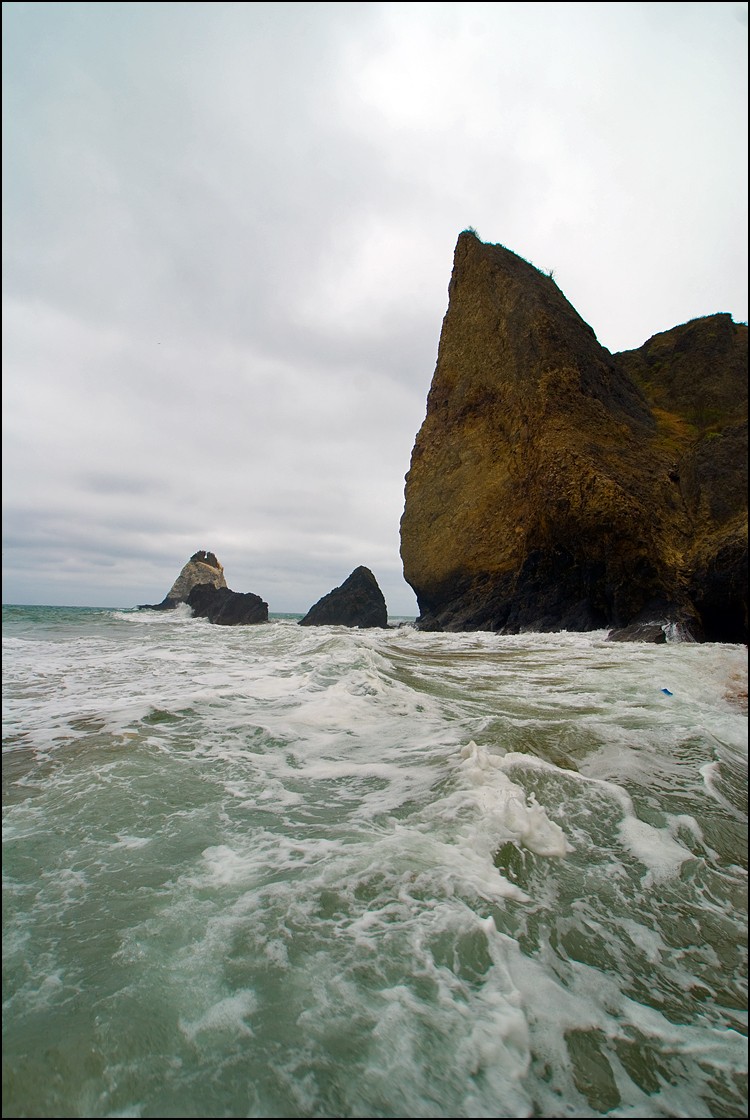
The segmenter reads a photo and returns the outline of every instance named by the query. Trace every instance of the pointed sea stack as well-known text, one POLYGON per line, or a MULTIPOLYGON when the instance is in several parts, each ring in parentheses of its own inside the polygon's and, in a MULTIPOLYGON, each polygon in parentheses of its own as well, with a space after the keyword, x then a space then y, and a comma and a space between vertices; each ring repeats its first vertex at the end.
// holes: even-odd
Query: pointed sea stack
POLYGON ((171 588, 161 603, 150 605, 141 605, 140 609, 167 610, 172 609, 182 602, 186 602, 193 588, 205 584, 217 588, 227 588, 223 567, 213 552, 198 549, 183 567, 171 588))
POLYGON ((747 640, 747 328, 725 315, 711 316, 652 339, 639 351, 612 356, 548 276, 502 246, 484 244, 469 230, 458 238, 434 377, 406 479, 400 544, 405 578, 417 595, 422 629, 493 630, 502 632, 642 628, 636 635, 662 641, 669 626, 688 637, 730 641, 747 640))
POLYGON ((138 609, 171 610, 183 602, 190 606, 194 616, 208 619, 212 623, 223 625, 251 625, 268 621, 268 604, 255 594, 234 592, 227 587, 223 568, 213 552, 198 550, 184 566, 165 599, 161 603, 153 605, 143 605, 138 609))
POLYGON ((372 572, 364 566, 357 567, 341 586, 334 589, 318 601, 298 624, 306 626, 321 625, 338 625, 363 628, 387 627, 387 606, 381 590, 372 572))

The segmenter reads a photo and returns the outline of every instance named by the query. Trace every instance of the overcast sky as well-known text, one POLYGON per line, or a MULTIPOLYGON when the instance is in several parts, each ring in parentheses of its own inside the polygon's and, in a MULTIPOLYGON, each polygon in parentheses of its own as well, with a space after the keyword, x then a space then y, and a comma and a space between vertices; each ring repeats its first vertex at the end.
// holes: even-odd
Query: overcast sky
POLYGON ((273 612, 304 611, 362 564, 373 570, 393 615, 415 615, 415 598, 403 579, 398 547, 405 475, 433 373, 456 240, 466 226, 553 272, 560 288, 610 351, 632 348, 680 322, 721 311, 747 322, 747 3, 13 3, 3 3, 3 507, 3 602, 125 607, 161 599, 195 549, 214 550, 232 589, 260 594, 273 612))

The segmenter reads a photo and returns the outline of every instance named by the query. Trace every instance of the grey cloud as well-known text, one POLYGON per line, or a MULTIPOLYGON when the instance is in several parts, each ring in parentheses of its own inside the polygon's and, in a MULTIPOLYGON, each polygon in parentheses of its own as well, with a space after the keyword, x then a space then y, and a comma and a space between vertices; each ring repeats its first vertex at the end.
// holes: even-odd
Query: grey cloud
POLYGON ((456 237, 468 224, 548 269, 606 346, 623 349, 692 316, 723 309, 746 318, 746 56, 736 32, 736 5, 61 4, 4 4, 4 472, 7 596, 87 603, 146 601, 165 593, 188 556, 199 546, 216 551, 234 588, 262 593, 278 609, 305 609, 362 562, 375 571, 392 609, 413 613, 415 600, 401 577, 397 546, 404 480, 433 371, 456 237))

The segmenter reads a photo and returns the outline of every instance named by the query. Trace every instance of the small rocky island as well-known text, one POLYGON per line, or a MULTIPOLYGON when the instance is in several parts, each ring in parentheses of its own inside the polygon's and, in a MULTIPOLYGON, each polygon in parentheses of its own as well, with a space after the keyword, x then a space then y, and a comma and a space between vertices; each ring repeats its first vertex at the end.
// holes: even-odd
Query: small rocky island
POLYGON ((341 625, 350 627, 365 628, 387 627, 387 606, 381 590, 372 572, 362 565, 354 570, 341 586, 334 589, 319 600, 298 623, 307 626, 320 625, 341 625))
POLYGON ((210 622, 221 625, 251 625, 268 621, 268 604, 255 594, 234 592, 227 587, 223 568, 213 552, 199 550, 190 557, 164 599, 158 604, 144 604, 138 609, 170 610, 182 603, 189 605, 195 617, 207 618, 210 622))
POLYGON ((165 610, 172 609, 181 603, 186 602, 190 593, 196 585, 209 585, 215 588, 227 588, 223 567, 213 552, 198 549, 183 567, 164 599, 159 604, 142 604, 139 609, 165 610))
POLYGON ((406 481, 400 543, 404 575, 416 594, 420 612, 417 626, 430 630, 491 630, 501 632, 612 629, 611 638, 664 641, 668 631, 690 640, 747 642, 747 325, 735 323, 728 314, 709 315, 655 336, 637 350, 611 355, 549 276, 503 246, 482 243, 472 230, 459 236, 426 417, 417 436, 406 481))
MULTIPOLYGON (((257 594, 235 592, 227 587, 223 568, 213 552, 198 550, 186 563, 165 598, 159 604, 143 604, 138 609, 157 610, 171 610, 184 603, 190 607, 194 616, 208 619, 212 623, 222 625, 252 625, 269 621, 268 604, 257 594)), ((321 598, 300 621, 300 625, 337 625, 360 628, 387 627, 387 606, 381 590, 372 572, 363 565, 353 571, 343 584, 321 598)))

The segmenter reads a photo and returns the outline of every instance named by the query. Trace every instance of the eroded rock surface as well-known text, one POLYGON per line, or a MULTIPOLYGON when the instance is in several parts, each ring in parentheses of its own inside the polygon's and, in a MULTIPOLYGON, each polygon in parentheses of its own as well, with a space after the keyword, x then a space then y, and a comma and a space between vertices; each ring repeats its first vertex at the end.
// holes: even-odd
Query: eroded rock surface
POLYGON ((192 609, 194 616, 207 618, 210 622, 221 625, 249 625, 268 621, 268 605, 257 594, 235 592, 227 587, 223 568, 213 552, 198 550, 186 563, 163 601, 151 606, 145 605, 140 609, 170 610, 182 603, 187 603, 192 609))
POLYGON ((225 586, 217 587, 210 584, 200 584, 192 587, 187 599, 195 617, 207 618, 211 623, 222 625, 252 625, 268 622, 268 604, 259 596, 253 593, 241 593, 233 591, 225 586))
POLYGON ((437 364, 406 480, 401 549, 405 577, 416 593, 423 629, 521 631, 636 627, 632 637, 664 633, 663 627, 678 627, 684 637, 747 640, 747 327, 724 315, 709 316, 654 337, 639 350, 612 356, 547 275, 502 246, 484 244, 470 231, 459 236, 437 364))
POLYGON ((158 604, 143 604, 140 609, 166 610, 175 608, 179 603, 186 602, 193 587, 200 585, 210 585, 216 588, 227 587, 223 568, 213 552, 198 550, 184 566, 164 599, 158 604))
POLYGON ((387 606, 381 590, 372 572, 364 566, 360 566, 351 573, 344 583, 321 598, 300 621, 299 625, 339 625, 362 628, 387 627, 387 606))

